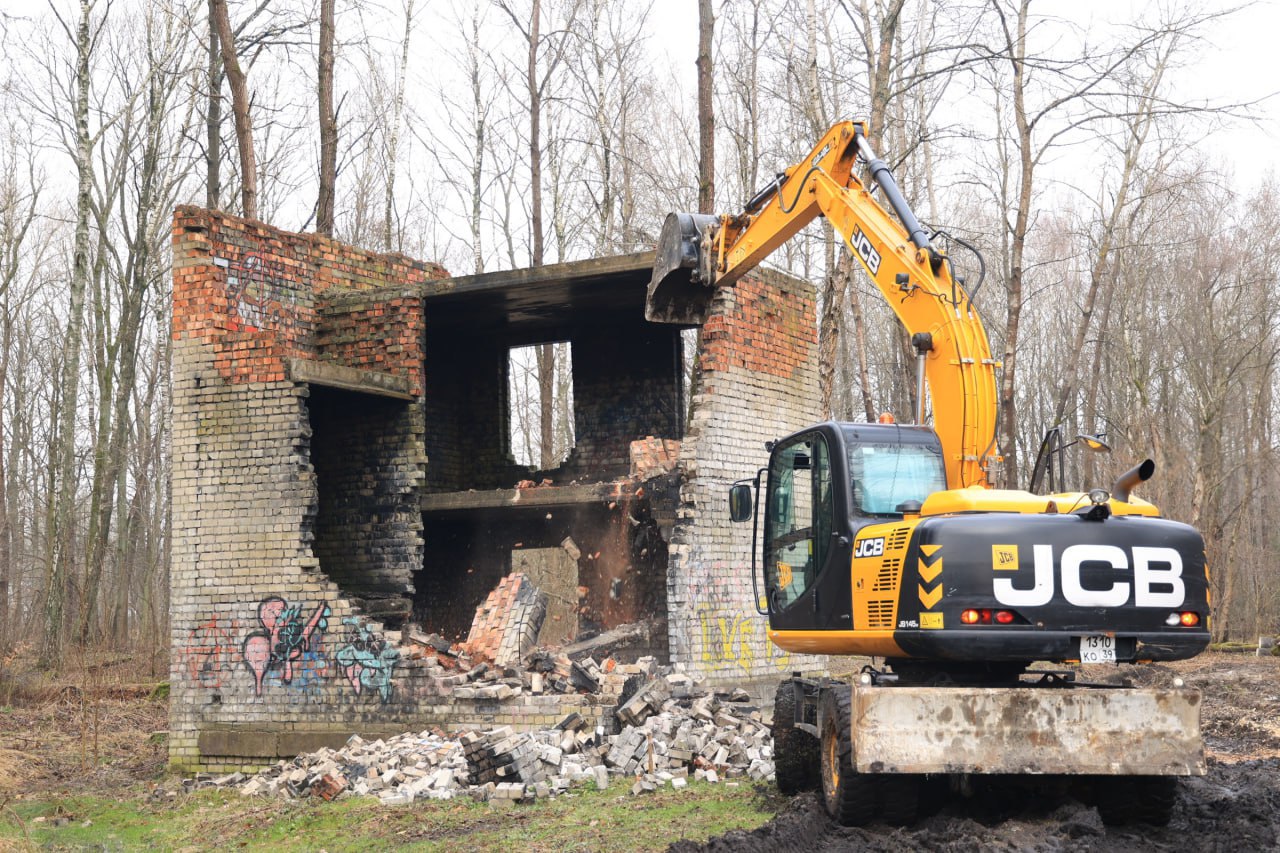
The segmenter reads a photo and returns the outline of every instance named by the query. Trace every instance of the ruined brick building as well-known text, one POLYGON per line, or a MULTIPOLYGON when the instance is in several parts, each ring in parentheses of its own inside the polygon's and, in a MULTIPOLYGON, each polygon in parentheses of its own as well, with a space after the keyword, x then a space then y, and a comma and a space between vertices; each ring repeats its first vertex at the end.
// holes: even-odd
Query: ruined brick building
POLYGON ((506 701, 459 699, 430 674, 431 659, 407 642, 407 630, 463 639, 480 603, 514 570, 542 589, 547 606, 540 642, 555 645, 626 623, 647 626, 619 656, 652 654, 720 683, 764 683, 804 663, 772 648, 755 609, 749 565, 751 528, 727 521, 726 488, 765 464, 764 441, 818 419, 814 292, 806 282, 762 272, 717 295, 703 327, 689 385, 678 326, 646 322, 643 307, 651 253, 454 278, 438 265, 364 251, 315 235, 292 234, 219 213, 183 207, 173 224, 172 669, 171 762, 184 769, 242 766, 345 740, 351 732, 376 735, 435 725, 547 725, 571 711, 597 717, 600 699, 589 694, 525 695, 506 701), (511 348, 552 341, 571 343, 575 447, 558 470, 535 472, 515 464, 509 446, 507 373, 511 348))

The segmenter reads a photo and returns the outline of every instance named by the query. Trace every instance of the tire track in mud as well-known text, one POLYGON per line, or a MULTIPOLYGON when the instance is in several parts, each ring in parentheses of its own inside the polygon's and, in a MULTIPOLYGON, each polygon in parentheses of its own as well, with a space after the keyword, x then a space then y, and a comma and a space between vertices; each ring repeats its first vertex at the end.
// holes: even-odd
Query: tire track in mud
POLYGON ((856 828, 839 827, 830 820, 814 793, 798 795, 774 820, 751 832, 735 831, 701 844, 681 842, 669 848, 674 853, 748 853, 789 850, 826 851, 891 851, 924 850, 955 851, 1012 851, 1109 853, 1113 851, 1263 851, 1280 849, 1280 757, 1227 764, 1211 759, 1207 776, 1183 780, 1171 822, 1167 827, 1134 826, 1104 827, 1095 809, 1072 799, 1030 802, 1011 815, 1001 814, 1000 803, 952 798, 937 813, 908 828, 877 824, 856 828))

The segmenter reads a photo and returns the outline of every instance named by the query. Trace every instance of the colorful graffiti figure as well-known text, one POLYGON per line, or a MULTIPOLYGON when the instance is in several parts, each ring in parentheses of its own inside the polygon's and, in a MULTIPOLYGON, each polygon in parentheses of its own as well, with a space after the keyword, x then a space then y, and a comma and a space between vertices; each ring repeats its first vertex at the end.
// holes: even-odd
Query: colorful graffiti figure
POLYGON ((242 657, 255 677, 255 695, 261 696, 264 677, 269 669, 281 667, 281 679, 285 685, 292 684, 295 665, 312 649, 313 637, 317 646, 320 638, 313 635, 324 633, 328 626, 327 618, 332 612, 326 603, 320 603, 309 619, 304 624, 300 605, 291 606, 282 598, 273 595, 259 602, 258 619, 262 629, 246 635, 242 645, 242 657))
POLYGON ((348 617, 342 621, 354 629, 355 637, 351 642, 337 650, 336 659, 358 696, 366 689, 376 689, 382 702, 389 702, 392 690, 391 675, 400 655, 396 649, 388 647, 385 639, 373 633, 357 619, 348 617))

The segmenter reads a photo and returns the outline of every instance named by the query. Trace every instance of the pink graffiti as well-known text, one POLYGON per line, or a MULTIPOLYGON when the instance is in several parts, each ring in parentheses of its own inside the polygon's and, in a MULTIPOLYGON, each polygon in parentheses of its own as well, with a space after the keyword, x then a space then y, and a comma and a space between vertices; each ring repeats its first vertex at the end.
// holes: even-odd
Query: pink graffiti
POLYGON ((303 624, 300 606, 288 604, 282 597, 274 596, 261 600, 258 609, 258 619, 262 629, 245 636, 242 646, 242 657, 255 677, 255 695, 261 696, 264 678, 269 670, 278 665, 281 669, 281 680, 287 685, 292 683, 295 674, 294 666, 312 646, 314 636, 316 641, 327 627, 327 618, 332 612, 326 603, 319 604, 309 619, 303 624))

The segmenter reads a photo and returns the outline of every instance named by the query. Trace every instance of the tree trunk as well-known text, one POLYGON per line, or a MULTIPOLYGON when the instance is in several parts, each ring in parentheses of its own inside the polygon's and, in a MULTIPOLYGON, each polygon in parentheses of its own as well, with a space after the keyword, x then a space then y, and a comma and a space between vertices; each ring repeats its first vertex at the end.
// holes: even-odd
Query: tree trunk
POLYGON ((212 210, 220 209, 221 200, 221 92, 223 77, 215 10, 216 0, 208 0, 209 30, 207 83, 209 88, 206 117, 206 207, 212 210))
POLYGON ((1010 238, 1010 267, 1006 285, 1007 299, 1006 336, 999 396, 1000 421, 998 431, 998 443, 1004 456, 1003 486, 1013 489, 1019 481, 1018 440, 1018 412, 1016 392, 1017 352, 1022 304, 1024 254, 1030 217, 1034 165, 1032 131, 1025 104, 1026 25, 1028 16, 1029 0, 1022 0, 1018 8, 1017 37, 1007 45, 1013 74, 1013 104, 1018 137, 1019 175, 1019 192, 1014 224, 1010 238))
POLYGON ((210 0, 221 49, 222 61, 232 94, 232 105, 241 169, 241 180, 242 212, 247 219, 257 219, 257 169, 246 77, 239 64, 233 32, 229 21, 226 0, 210 0))
POLYGON ((408 0, 405 9, 405 22, 393 109, 392 126, 388 143, 388 174, 385 192, 383 232, 383 250, 390 253, 399 241, 393 241, 394 230, 394 197, 399 143, 404 106, 408 61, 414 4, 414 0, 408 0))
POLYGON ((54 669, 60 666, 66 623, 65 609, 68 583, 73 566, 73 516, 76 504, 76 474, 75 445, 81 347, 84 317, 84 300, 90 273, 89 267, 91 195, 93 189, 92 142, 88 128, 92 7, 87 0, 81 0, 77 35, 76 96, 74 110, 77 186, 72 271, 57 423, 55 480, 56 492, 50 541, 53 548, 45 583, 44 622, 39 657, 41 668, 54 669))
POLYGON ((334 70, 335 0, 321 0, 320 7, 318 58, 318 98, 320 155, 316 226, 317 233, 332 237, 334 229, 337 144, 338 133, 334 105, 334 70))
POLYGON ((714 20, 711 0, 699 0, 699 44, 697 60, 697 84, 699 143, 699 213, 710 214, 715 212, 714 189, 714 161, 715 157, 714 142, 715 125, 713 97, 714 89, 712 52, 713 48, 714 20))

